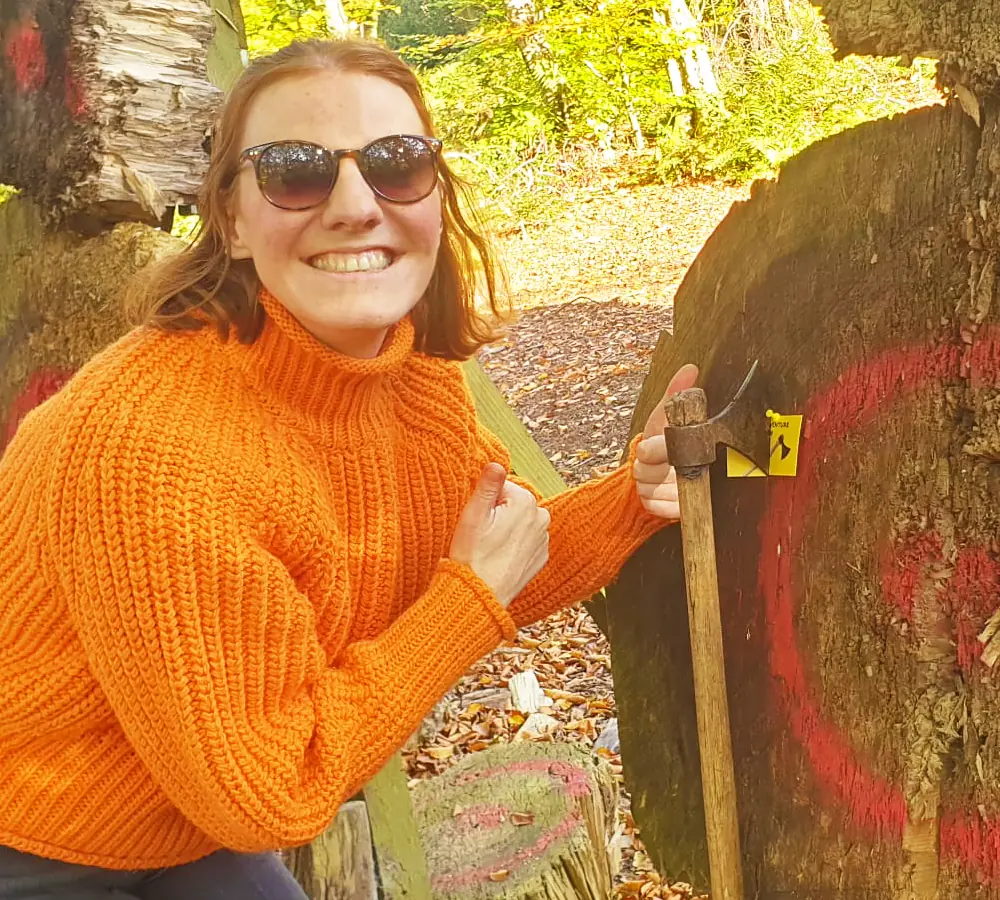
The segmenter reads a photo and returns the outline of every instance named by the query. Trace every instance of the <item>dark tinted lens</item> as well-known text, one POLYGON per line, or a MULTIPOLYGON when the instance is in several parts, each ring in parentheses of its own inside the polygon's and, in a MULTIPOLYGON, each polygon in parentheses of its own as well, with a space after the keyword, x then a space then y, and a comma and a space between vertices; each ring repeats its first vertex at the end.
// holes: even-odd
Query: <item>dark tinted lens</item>
POLYGON ((258 183, 263 194, 270 202, 285 209, 300 210, 314 206, 324 201, 332 189, 336 172, 335 163, 330 154, 321 147, 313 144, 289 141, 272 145, 262 152, 258 165, 258 183))
POLYGON ((429 195, 435 186, 437 175, 437 151, 424 140, 414 136, 392 136, 377 140, 363 149, 361 161, 363 172, 371 187, 387 199, 399 202, 415 202, 429 195))

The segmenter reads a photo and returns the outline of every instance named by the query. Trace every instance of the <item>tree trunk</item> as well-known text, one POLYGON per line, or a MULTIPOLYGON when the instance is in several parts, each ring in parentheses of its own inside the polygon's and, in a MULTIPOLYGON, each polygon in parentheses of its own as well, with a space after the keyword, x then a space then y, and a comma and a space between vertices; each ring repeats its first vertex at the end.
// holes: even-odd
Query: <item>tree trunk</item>
POLYGON ((342 0, 324 0, 327 28, 330 35, 343 39, 349 37, 351 24, 344 7, 342 0))
POLYGON ((558 128, 562 131, 568 130, 571 100, 569 86, 561 71, 550 47, 544 36, 537 28, 541 18, 535 0, 504 0, 508 22, 519 32, 516 41, 527 68, 537 84, 547 104, 554 114, 558 128))
POLYGON ((330 828, 313 842, 287 855, 288 867, 311 900, 379 900, 374 855, 367 807, 364 801, 356 800, 343 804, 330 828))
POLYGON ((498 746, 470 756, 444 774, 420 783, 414 792, 414 803, 428 857, 435 900, 604 900, 611 896, 617 787, 609 767, 581 748, 570 745, 519 743, 498 746))
POLYGON ((85 212, 103 222, 129 220, 159 222, 168 206, 192 202, 208 159, 203 147, 222 93, 212 79, 224 87, 239 70, 240 24, 229 0, 33 0, 0 7, 0 180, 24 190, 46 215, 85 212))
MULTIPOLYGON (((981 129, 955 103, 867 124, 811 147, 787 164, 776 183, 759 182, 750 200, 733 208, 695 261, 676 297, 675 338, 661 340, 633 424, 641 423, 680 362, 699 362, 712 411, 722 408, 756 358, 776 412, 805 414, 804 433, 795 478, 726 479, 724 461, 713 470, 713 504, 747 898, 762 900, 996 900, 1000 893, 1000 697, 976 636, 1000 605, 1000 425, 1000 310, 995 309, 1000 237, 1000 104, 984 105, 981 129)), ((679 530, 669 528, 634 557, 610 592, 607 607, 626 778, 643 839, 664 875, 707 885, 706 852, 679 530)))
POLYGON ((139 269, 161 255, 178 250, 181 242, 160 231, 138 224, 124 224, 90 240, 67 231, 46 231, 40 210, 17 195, 0 205, 0 357, 0 453, 7 444, 23 415, 62 386, 73 371, 125 332, 126 324, 118 309, 121 291, 139 269))
POLYGON ((707 48, 702 37, 699 23, 692 14, 685 0, 668 0, 667 7, 670 24, 673 29, 684 38, 686 45, 682 55, 688 88, 692 91, 702 91, 712 94, 718 94, 719 90, 707 48))
POLYGON ((897 56, 911 59, 917 56, 939 58, 944 64, 945 82, 949 84, 956 80, 964 83, 977 94, 988 92, 996 83, 1000 74, 1000 36, 997 24, 1000 20, 1000 0, 964 0, 959 4, 949 4, 936 0, 908 0, 904 4, 885 0, 817 0, 828 22, 832 40, 840 53, 897 56))

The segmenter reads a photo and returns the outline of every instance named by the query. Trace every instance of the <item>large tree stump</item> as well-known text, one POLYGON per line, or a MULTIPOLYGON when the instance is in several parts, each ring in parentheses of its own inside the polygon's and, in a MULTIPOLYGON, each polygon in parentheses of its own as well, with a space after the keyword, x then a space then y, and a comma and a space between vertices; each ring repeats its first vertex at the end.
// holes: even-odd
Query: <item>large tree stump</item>
POLYGON ((588 752, 572 745, 522 743, 498 746, 470 756, 446 773, 421 783, 414 791, 414 807, 427 855, 434 900, 606 900, 612 890, 612 837, 615 825, 617 786, 608 766, 588 752))
POLYGON ((139 220, 156 223, 171 206, 192 202, 208 161, 204 144, 224 89, 239 71, 242 32, 238 1, 218 0, 14 0, 0 4, 0 184, 14 185, 32 198, 45 213, 73 213, 101 221, 139 220))
MULTIPOLYGON (((982 663, 977 634, 1000 603, 1000 319, 994 305, 1000 255, 1000 105, 984 106, 981 129, 955 103, 865 125, 807 149, 787 164, 776 183, 758 183, 749 202, 736 205, 704 247, 676 296, 675 337, 660 344, 634 420, 641 423, 680 362, 698 361, 713 412, 731 396, 755 358, 773 392, 776 411, 806 415, 797 478, 725 479, 724 456, 711 475, 747 897, 763 899, 975 900, 1000 897, 1000 674, 982 663)), ((664 875, 708 883, 679 529, 667 529, 635 557, 609 595, 608 614, 626 776, 643 839, 664 875)))

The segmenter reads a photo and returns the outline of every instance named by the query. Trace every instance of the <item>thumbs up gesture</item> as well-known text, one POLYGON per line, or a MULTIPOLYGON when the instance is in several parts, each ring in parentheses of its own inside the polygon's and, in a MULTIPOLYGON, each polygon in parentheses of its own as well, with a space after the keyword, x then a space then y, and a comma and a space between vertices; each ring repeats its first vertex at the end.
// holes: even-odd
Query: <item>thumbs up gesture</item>
POLYGON ((528 583, 544 566, 548 559, 548 552, 550 515, 547 510, 538 506, 534 494, 507 480, 504 467, 492 462, 483 471, 471 497, 461 513, 448 554, 451 559, 469 566, 492 590, 505 609, 528 583))
POLYGON ((664 432, 667 423, 663 405, 667 397, 695 386, 699 372, 696 366, 688 364, 683 366, 674 374, 663 397, 648 418, 643 433, 643 437, 637 446, 633 475, 639 497, 645 509, 652 514, 667 520, 677 521, 680 517, 675 469, 669 463, 664 432))

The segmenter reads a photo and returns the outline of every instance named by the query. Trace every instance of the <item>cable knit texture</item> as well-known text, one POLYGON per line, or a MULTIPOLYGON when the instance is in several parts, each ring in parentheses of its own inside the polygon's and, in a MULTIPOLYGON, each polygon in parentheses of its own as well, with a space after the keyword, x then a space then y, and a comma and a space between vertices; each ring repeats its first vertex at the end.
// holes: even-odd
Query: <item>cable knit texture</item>
POLYGON ((611 579, 629 554, 662 523, 642 511, 627 468, 552 499, 550 563, 506 612, 473 570, 445 558, 461 510, 487 461, 508 462, 507 452, 478 422, 459 365, 415 353, 410 322, 399 323, 376 359, 347 359, 320 346, 277 302, 265 295, 267 327, 255 343, 222 342, 211 330, 181 335, 139 329, 94 359, 60 393, 26 417, 0 465, 0 844, 64 861, 120 869, 156 868, 189 862, 222 847, 254 852, 302 844, 324 830, 340 806, 380 768, 466 668, 522 625, 590 594, 611 579))

